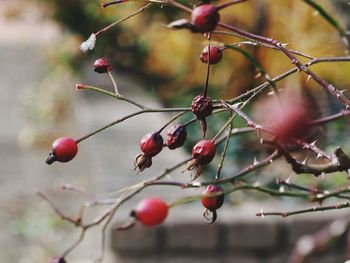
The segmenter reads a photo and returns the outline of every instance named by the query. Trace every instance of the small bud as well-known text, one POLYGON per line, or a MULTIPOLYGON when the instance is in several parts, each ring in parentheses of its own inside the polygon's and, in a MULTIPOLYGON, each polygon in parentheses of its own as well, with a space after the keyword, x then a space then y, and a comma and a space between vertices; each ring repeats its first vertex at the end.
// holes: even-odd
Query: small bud
POLYGON ((93 65, 94 71, 98 73, 107 73, 107 72, 112 70, 112 67, 109 62, 108 59, 104 58, 100 58, 96 60, 93 65))

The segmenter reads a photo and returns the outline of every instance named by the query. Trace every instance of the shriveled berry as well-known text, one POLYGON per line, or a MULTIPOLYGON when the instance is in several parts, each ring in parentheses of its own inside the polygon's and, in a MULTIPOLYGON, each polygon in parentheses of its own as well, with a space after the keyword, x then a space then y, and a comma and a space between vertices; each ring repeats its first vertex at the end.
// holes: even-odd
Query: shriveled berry
POLYGON ((203 206, 207 209, 211 211, 213 211, 219 208, 223 205, 224 199, 224 191, 222 187, 218 185, 208 185, 201 195, 201 202, 203 206))
POLYGON ((173 125, 167 132, 167 145, 169 149, 174 149, 182 146, 184 143, 186 139, 187 135, 186 127, 182 125, 173 125))
POLYGON ((210 97, 206 97, 202 95, 197 95, 193 100, 191 106, 191 110, 198 120, 203 120, 212 113, 213 109, 213 105, 212 101, 210 97))
POLYGON ((146 155, 152 157, 156 155, 162 150, 163 146, 163 139, 161 135, 157 132, 154 132, 146 134, 141 140, 140 145, 140 147, 141 151, 146 155))
POLYGON ((191 21, 194 26, 199 32, 204 33, 210 32, 214 30, 216 27, 220 19, 220 16, 218 10, 214 5, 208 4, 204 4, 194 8, 191 14, 191 21))
POLYGON ((210 163, 213 159, 216 153, 216 148, 215 144, 212 141, 204 139, 200 141, 192 148, 192 156, 195 160, 198 165, 205 165, 210 163))
POLYGON ((208 63, 208 55, 210 55, 209 62, 212 65, 216 64, 220 62, 223 56, 221 49, 217 46, 210 46, 210 54, 208 54, 208 51, 209 49, 207 45, 203 50, 200 56, 200 58, 203 63, 208 63))
POLYGON ((53 257, 50 262, 51 263, 67 263, 67 262, 64 258, 60 257, 53 257))
POLYGON ((94 71, 98 73, 107 73, 107 72, 112 70, 112 67, 109 62, 108 59, 104 58, 100 58, 96 60, 93 65, 94 71))
POLYGON ((55 140, 52 145, 52 148, 46 160, 46 164, 51 164, 55 161, 63 162, 67 162, 73 159, 76 155, 78 151, 78 148, 77 143, 74 139, 67 137, 62 137, 55 140))
POLYGON ((162 199, 153 197, 151 198, 147 198, 140 201, 135 209, 133 210, 131 215, 135 217, 139 222, 146 226, 156 226, 160 224, 166 219, 168 212, 168 206, 162 199))

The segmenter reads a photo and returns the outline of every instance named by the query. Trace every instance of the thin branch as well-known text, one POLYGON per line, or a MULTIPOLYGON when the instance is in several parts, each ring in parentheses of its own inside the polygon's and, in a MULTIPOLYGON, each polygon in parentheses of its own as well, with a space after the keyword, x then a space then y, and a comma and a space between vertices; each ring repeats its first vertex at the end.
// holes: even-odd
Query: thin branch
POLYGON ((309 213, 323 211, 331 210, 342 209, 350 207, 350 202, 347 201, 346 203, 333 205, 330 206, 314 207, 306 209, 292 211, 284 212, 260 212, 255 215, 259 217, 270 216, 277 216, 286 217, 294 215, 309 213))

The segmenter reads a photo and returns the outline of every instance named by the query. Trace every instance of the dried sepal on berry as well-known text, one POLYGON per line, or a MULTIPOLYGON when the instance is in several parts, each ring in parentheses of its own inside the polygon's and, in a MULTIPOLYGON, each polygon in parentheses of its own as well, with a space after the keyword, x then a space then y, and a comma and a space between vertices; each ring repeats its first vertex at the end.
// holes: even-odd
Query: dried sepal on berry
POLYGON ((152 157, 149 156, 142 153, 135 158, 134 163, 134 170, 138 171, 136 172, 141 172, 147 168, 151 167, 152 163, 152 157))

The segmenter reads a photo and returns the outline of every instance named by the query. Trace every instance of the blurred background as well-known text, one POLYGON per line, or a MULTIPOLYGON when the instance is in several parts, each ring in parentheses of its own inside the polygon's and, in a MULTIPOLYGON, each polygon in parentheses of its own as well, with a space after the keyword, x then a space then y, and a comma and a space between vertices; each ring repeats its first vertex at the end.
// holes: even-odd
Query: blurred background
MULTIPOLYGON (((145 175, 136 175, 132 170, 133 159, 138 153, 138 142, 142 135, 158 128, 169 119, 169 115, 161 114, 136 118, 102 133, 82 144, 77 158, 68 164, 47 166, 44 161, 53 139, 66 135, 76 138, 135 110, 132 106, 93 93, 75 92, 75 83, 81 82, 113 90, 108 78, 94 73, 91 66, 94 60, 103 56, 111 59, 121 91, 131 97, 138 98, 146 105, 188 107, 190 100, 202 90, 206 67, 198 58, 206 42, 203 37, 184 31, 171 31, 164 26, 174 20, 189 16, 168 6, 161 9, 156 5, 139 15, 112 29, 98 38, 95 50, 83 55, 78 46, 92 33, 138 9, 143 3, 133 2, 101 9, 99 1, 71 0, 1 0, 0 5, 0 71, 1 89, 0 172, 1 176, 0 193, 0 262, 45 263, 54 255, 58 255, 78 237, 77 231, 59 219, 45 202, 36 195, 36 191, 45 192, 66 214, 74 215, 84 200, 81 196, 60 190, 60 186, 63 182, 75 185, 98 197, 108 197, 115 191, 149 177, 178 160, 188 157, 188 152, 200 135, 197 125, 189 126, 189 138, 184 151, 165 152, 145 175)), ((344 45, 336 31, 313 10, 302 1, 286 0, 264 1, 251 1, 221 11, 222 20, 256 33, 273 37, 284 43, 290 43, 290 48, 318 57, 344 55, 344 45)), ((130 258, 130 254, 147 255, 146 262, 166 262, 167 247, 159 252, 161 240, 182 230, 186 233, 201 224, 197 234, 199 241, 201 231, 218 239, 231 222, 258 224, 254 214, 263 206, 271 210, 301 207, 305 204, 294 201, 272 199, 265 195, 249 193, 235 193, 229 197, 219 217, 218 227, 207 231, 199 204, 174 209, 168 223, 172 227, 159 230, 155 236, 144 230, 123 237, 125 243, 110 230, 106 262, 145 262, 138 258, 130 258), (137 244, 148 236, 150 245, 137 244), (184 224, 181 229, 177 229, 179 222, 184 224)), ((231 241, 222 251, 232 247, 238 251, 238 259, 217 251, 218 241, 206 245, 214 252, 208 256, 203 252, 205 245, 192 248, 193 242, 178 236, 169 241, 171 256, 181 255, 167 262, 196 262, 197 256, 207 258, 208 262, 219 255, 219 262, 260 262, 256 258, 274 258, 275 262, 284 262, 282 254, 290 252, 299 236, 294 235, 280 253, 276 252, 281 236, 293 236, 286 233, 300 222, 287 219, 283 222, 273 220, 261 227, 272 239, 266 252, 263 244, 250 244, 252 232, 242 232, 248 241, 241 256, 242 247, 231 241), (183 251, 190 254, 189 258, 182 255, 183 251)), ((212 67, 209 93, 216 98, 232 98, 262 82, 263 78, 256 78, 256 71, 241 54, 226 49, 222 63, 212 67)), ((307 92, 316 103, 315 110, 324 116, 340 110, 334 99, 323 92, 318 85, 299 74, 290 77, 278 83, 279 88, 291 88, 307 92)), ((254 157, 262 154, 254 136, 248 135, 233 139, 224 173, 228 174, 253 161, 254 157)), ((323 127, 321 147, 330 152, 339 144, 346 152, 350 152, 348 118, 323 127)), ((274 50, 257 47, 247 49, 257 57, 271 76, 276 76, 291 68, 290 61, 274 50)), ((350 88, 350 63, 314 65, 314 70, 341 90, 350 88)), ((83 244, 69 258, 69 262, 88 262, 99 254, 100 230, 92 231, 83 244)), ((293 176, 294 182, 324 189, 334 189, 348 184, 347 177, 341 172, 321 180, 303 175, 293 176)), ((143 196, 156 193, 172 201, 185 195, 198 194, 198 192, 164 188, 152 188, 130 202, 120 213, 119 223, 126 219, 131 207, 143 196)), ((275 188, 275 177, 288 178, 293 175, 288 165, 279 162, 266 168, 258 183, 275 188)), ((349 29, 350 23, 350 5, 345 1, 317 1, 349 29)), ((209 118, 209 137, 213 136, 226 120, 218 118, 209 118)), ((310 225, 322 226, 331 218, 347 212, 323 213, 325 220, 311 218, 310 225)), ((217 34, 214 39, 218 43, 235 43, 240 39, 217 34)), ((247 179, 255 183, 260 172, 248 175, 247 179)), ((88 220, 97 215, 97 211, 88 211, 88 220)), ((254 107, 246 110, 254 115, 254 107)), ((235 126, 244 124, 237 119, 235 126)), ((305 227, 306 231, 320 228, 305 227)), ((343 246, 340 254, 345 258, 343 246)), ((208 169, 207 176, 215 169, 208 169)), ((185 2, 191 6, 197 2, 185 2)), ((186 115, 182 121, 192 118, 186 115)), ((173 176, 182 179, 183 174, 173 176)))

